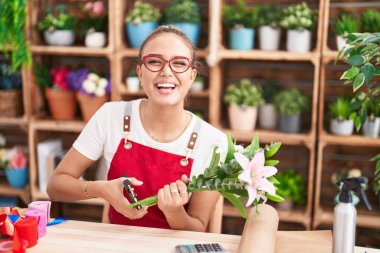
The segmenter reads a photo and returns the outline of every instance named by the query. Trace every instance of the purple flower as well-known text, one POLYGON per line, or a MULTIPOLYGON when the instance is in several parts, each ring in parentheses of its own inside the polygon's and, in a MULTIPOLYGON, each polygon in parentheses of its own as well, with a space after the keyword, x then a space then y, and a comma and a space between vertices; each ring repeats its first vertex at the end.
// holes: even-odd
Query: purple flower
POLYGON ((84 91, 82 87, 83 82, 87 77, 90 72, 91 71, 87 68, 80 68, 80 69, 73 71, 70 72, 67 78, 67 80, 71 89, 82 92, 83 93, 84 91))

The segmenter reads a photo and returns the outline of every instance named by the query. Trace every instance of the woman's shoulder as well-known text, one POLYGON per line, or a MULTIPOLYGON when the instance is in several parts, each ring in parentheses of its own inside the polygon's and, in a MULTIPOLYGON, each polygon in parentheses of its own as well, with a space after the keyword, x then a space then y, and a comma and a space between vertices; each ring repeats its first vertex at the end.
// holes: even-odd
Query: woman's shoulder
POLYGON ((111 115, 124 113, 127 105, 127 103, 131 103, 132 105, 138 101, 139 100, 133 100, 131 101, 113 101, 104 103, 102 107, 98 110, 101 112, 105 115, 111 115))
POLYGON ((207 122, 202 119, 198 119, 201 120, 200 137, 204 140, 210 143, 216 143, 224 145, 227 145, 227 138, 226 133, 214 126, 207 122))

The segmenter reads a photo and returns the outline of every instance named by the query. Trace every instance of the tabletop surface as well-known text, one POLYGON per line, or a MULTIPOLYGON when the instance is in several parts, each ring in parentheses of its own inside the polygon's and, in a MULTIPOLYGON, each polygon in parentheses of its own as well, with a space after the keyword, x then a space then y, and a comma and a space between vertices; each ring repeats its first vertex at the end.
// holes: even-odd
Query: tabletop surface
MULTIPOLYGON (((70 221, 72 220, 57 225, 48 227, 46 235, 38 240, 37 245, 27 250, 32 253, 56 252, 55 253, 66 252, 92 252, 129 252, 137 253, 144 252, 167 253, 174 252, 174 247, 179 244, 212 243, 220 243, 226 251, 233 253, 237 252, 240 236, 234 235, 219 234, 183 231, 138 227, 78 221, 70 221)), ((313 253, 332 252, 332 236, 331 231, 279 231, 277 234, 276 253, 304 252, 313 253)))

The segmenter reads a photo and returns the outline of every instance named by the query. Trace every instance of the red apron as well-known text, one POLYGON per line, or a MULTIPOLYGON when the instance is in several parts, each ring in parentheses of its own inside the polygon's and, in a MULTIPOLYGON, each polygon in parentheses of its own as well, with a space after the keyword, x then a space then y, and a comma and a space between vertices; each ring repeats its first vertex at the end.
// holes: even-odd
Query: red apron
MULTIPOLYGON (((142 199, 157 194, 159 189, 168 184, 180 179, 183 174, 190 176, 193 160, 187 156, 185 164, 181 163, 185 160, 183 156, 178 155, 159 150, 128 140, 127 137, 130 131, 124 131, 130 128, 131 102, 128 102, 124 120, 123 130, 127 136, 121 140, 111 163, 108 174, 108 180, 112 180, 120 177, 126 174, 130 177, 134 177, 139 180, 143 181, 143 185, 134 187, 138 199, 142 199), (125 144, 132 145, 126 149, 125 144)), ((111 224, 117 224, 161 228, 170 228, 162 211, 156 206, 149 207, 148 212, 143 218, 133 220, 126 217, 119 213, 110 205, 109 217, 111 224)), ((196 138, 190 138, 188 149, 192 150, 195 144, 197 133, 193 132, 191 136, 196 138)), ((124 189, 124 197, 129 196, 124 189)))

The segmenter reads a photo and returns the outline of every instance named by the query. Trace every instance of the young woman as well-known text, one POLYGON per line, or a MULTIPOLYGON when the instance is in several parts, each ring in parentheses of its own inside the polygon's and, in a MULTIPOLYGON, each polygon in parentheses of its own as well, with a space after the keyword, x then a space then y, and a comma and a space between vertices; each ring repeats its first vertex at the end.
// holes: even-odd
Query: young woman
POLYGON ((47 191, 51 199, 63 201, 79 200, 94 197, 101 197, 110 204, 109 218, 111 223, 141 226, 199 231, 205 231, 212 211, 219 197, 219 193, 210 191, 196 192, 189 196, 186 185, 189 177, 203 173, 211 158, 213 147, 217 145, 225 149, 227 145, 225 134, 188 111, 184 110, 185 98, 197 74, 195 51, 189 39, 179 30, 170 26, 162 26, 153 32, 141 46, 136 70, 147 98, 128 102, 108 102, 93 116, 60 164, 49 182, 47 191), (158 205, 148 208, 144 207, 140 210, 128 207, 129 203, 122 185, 127 174, 139 199, 158 194, 158 205), (107 162, 108 181, 89 181, 79 180, 80 177, 91 164, 103 156, 107 162))

